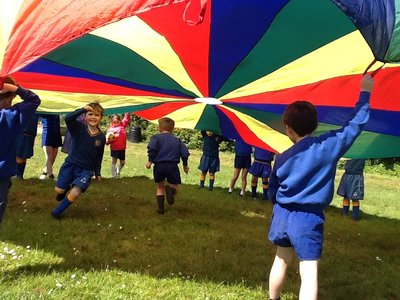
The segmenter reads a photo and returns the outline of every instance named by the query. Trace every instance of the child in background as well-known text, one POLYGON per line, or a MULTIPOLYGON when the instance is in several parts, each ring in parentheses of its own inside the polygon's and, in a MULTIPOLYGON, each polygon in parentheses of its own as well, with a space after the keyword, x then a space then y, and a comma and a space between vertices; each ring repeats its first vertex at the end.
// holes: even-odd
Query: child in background
POLYGON ((154 162, 154 167, 153 172, 154 176, 154 180, 157 186, 156 195, 158 209, 158 213, 163 214, 164 212, 164 194, 166 194, 168 204, 173 205, 175 200, 174 197, 178 191, 178 185, 181 184, 181 179, 178 164, 182 158, 183 170, 187 174, 189 170, 188 163, 189 152, 185 144, 177 137, 172 134, 175 124, 174 120, 167 118, 162 118, 158 120, 160 133, 152 136, 148 145, 148 161, 145 166, 149 170, 154 162), (165 185, 165 179, 167 179, 169 185, 165 185))
POLYGON ((317 299, 318 291, 318 262, 322 255, 324 223, 325 218, 323 210, 328 207, 333 198, 336 167, 338 161, 352 145, 369 119, 370 107, 369 101, 374 82, 370 75, 366 75, 362 78, 359 98, 353 113, 342 128, 330 131, 317 137, 312 135, 318 124, 317 111, 312 103, 305 101, 297 101, 289 105, 284 112, 283 121, 286 129, 286 133, 294 145, 277 157, 269 180, 269 199, 274 203, 269 235, 269 240, 277 246, 276 255, 270 272, 269 283, 269 295, 271 299, 279 299, 287 268, 295 253, 299 260, 299 271, 301 278, 301 285, 298 299, 317 299))
POLYGON ((24 174, 26 165, 26 161, 33 156, 34 152, 34 144, 37 133, 38 121, 39 114, 34 114, 22 131, 22 133, 18 135, 16 142, 16 178, 23 180, 24 178, 24 174))
POLYGON ((98 182, 101 178, 101 165, 103 157, 105 144, 105 134, 99 129, 99 124, 103 116, 104 109, 99 103, 95 102, 87 105, 83 108, 78 109, 71 113, 65 115, 65 121, 72 138, 74 145, 79 145, 79 147, 72 147, 71 151, 61 167, 55 189, 57 194, 56 199, 61 202, 52 212, 52 216, 58 219, 65 210, 67 208, 85 192, 89 186, 93 175, 98 182), (83 114, 85 122, 78 121, 78 117, 83 114))
POLYGON ((252 193, 252 197, 254 200, 257 196, 257 191, 258 179, 262 177, 262 183, 263 193, 262 200, 268 200, 268 190, 269 178, 271 171, 271 164, 274 158, 275 153, 261 148, 255 147, 254 154, 254 160, 250 168, 249 173, 252 174, 251 185, 252 193))
POLYGON ((352 216, 353 220, 357 221, 359 219, 360 203, 359 201, 364 199, 364 177, 363 173, 365 165, 365 159, 351 159, 345 161, 345 171, 341 178, 341 180, 337 190, 337 194, 343 197, 343 207, 342 211, 343 215, 347 216, 349 212, 350 200, 352 201, 353 210, 352 211, 352 216))
POLYGON ((46 165, 39 179, 43 180, 47 178, 53 179, 55 178, 53 170, 53 166, 55 162, 56 158, 58 154, 58 148, 62 146, 62 141, 60 125, 60 119, 59 115, 41 114, 42 126, 42 145, 43 149, 46 159, 46 165))
POLYGON ((239 139, 235 141, 235 150, 234 171, 233 178, 232 178, 228 192, 232 193, 235 185, 241 171, 241 187, 240 196, 244 196, 247 184, 247 176, 249 169, 251 165, 251 159, 252 147, 246 143, 242 140, 239 139))
POLYGON ((127 137, 126 132, 126 128, 130 121, 131 117, 130 113, 125 113, 124 117, 122 121, 120 116, 116 114, 112 114, 110 118, 111 124, 107 131, 106 136, 106 144, 110 145, 112 161, 111 164, 111 170, 112 178, 120 177, 120 173, 125 164, 126 145, 127 137), (119 159, 119 167, 116 166, 119 159))
POLYGON ((16 174, 16 140, 18 136, 22 131, 34 114, 41 101, 36 94, 17 85, 16 81, 12 77, 8 76, 4 80, 4 84, 0 81, 0 133, 3 138, 0 147, 0 224, 1 224, 6 208, 8 201, 8 193, 11 186, 11 177, 16 174), (12 105, 12 102, 17 94, 23 101, 19 103, 12 105))
POLYGON ((200 179, 199 188, 204 188, 205 178, 207 173, 209 172, 209 185, 208 189, 211 191, 213 190, 215 178, 215 173, 220 170, 219 149, 219 144, 223 141, 227 141, 221 136, 216 134, 211 131, 200 131, 203 138, 203 144, 202 151, 203 151, 198 169, 201 171, 200 175, 200 179))

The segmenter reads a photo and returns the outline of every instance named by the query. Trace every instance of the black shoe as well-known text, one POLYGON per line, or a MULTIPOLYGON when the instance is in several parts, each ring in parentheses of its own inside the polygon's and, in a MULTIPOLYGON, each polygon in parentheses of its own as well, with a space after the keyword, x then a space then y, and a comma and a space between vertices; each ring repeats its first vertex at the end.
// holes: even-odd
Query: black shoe
POLYGON ((173 205, 175 201, 174 196, 174 195, 176 191, 176 190, 168 185, 164 187, 166 188, 165 189, 167 202, 169 205, 173 205))

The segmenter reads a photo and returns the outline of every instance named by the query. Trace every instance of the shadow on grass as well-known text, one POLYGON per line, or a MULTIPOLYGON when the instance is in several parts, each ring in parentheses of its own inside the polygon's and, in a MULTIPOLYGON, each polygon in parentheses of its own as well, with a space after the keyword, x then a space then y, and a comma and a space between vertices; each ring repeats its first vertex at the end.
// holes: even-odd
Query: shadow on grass
MULTIPOLYGON (((6 272, 8 280, 15 280, 22 274, 47 274, 54 271, 119 269, 124 271, 147 274, 159 278, 167 278, 179 275, 184 279, 232 284, 242 283, 251 288, 266 288, 269 270, 276 250, 267 240, 267 236, 272 207, 270 203, 239 196, 218 188, 211 192, 206 189, 199 190, 196 186, 182 185, 174 205, 166 207, 165 215, 156 214, 155 185, 151 179, 144 177, 106 179, 100 184, 94 182, 87 192, 76 203, 68 209, 61 220, 54 220, 49 214, 57 204, 53 193, 54 182, 34 180, 15 182, 9 197, 9 206, 0 233, 0 241, 8 241, 24 247, 30 246, 60 258, 63 263, 53 264, 36 260, 34 264, 27 264, 6 272)), ((362 214, 359 223, 341 216, 340 210, 330 206, 326 213, 324 254, 321 262, 319 279, 321 299, 344 299, 350 295, 355 299, 359 297, 394 299, 400 292, 398 285, 400 258, 397 252, 400 248, 399 231, 399 221, 362 214)), ((296 294, 300 285, 297 265, 290 268, 284 290, 296 294)))

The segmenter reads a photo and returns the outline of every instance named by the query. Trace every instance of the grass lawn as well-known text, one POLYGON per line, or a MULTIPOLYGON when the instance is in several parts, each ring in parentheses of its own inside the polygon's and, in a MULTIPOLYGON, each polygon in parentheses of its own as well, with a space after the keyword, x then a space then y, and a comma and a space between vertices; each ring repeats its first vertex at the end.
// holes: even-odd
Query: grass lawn
MULTIPOLYGON (((190 174, 182 176, 183 183, 174 206, 167 206, 165 215, 156 214, 155 189, 151 170, 145 169, 146 145, 128 143, 127 164, 120 179, 110 179, 110 151, 107 147, 103 163, 103 180, 92 184, 87 192, 66 211, 64 219, 58 220, 51 219, 50 212, 57 204, 54 191, 54 181, 38 179, 45 162, 39 135, 36 141, 35 156, 28 161, 25 181, 14 181, 5 218, 0 230, 0 299, 267 299, 268 276, 275 250, 266 238, 272 209, 270 203, 252 199, 249 194, 239 198, 239 189, 229 195, 227 190, 233 171, 233 154, 221 153, 221 172, 217 173, 214 192, 197 188, 199 174, 197 167, 201 153, 193 150, 189 160, 190 174)), ((399 299, 400 265, 400 203, 397 198, 400 193, 399 178, 366 173, 366 198, 361 204, 362 215, 359 223, 340 215, 341 198, 335 197, 326 214, 325 241, 319 276, 320 299, 399 299)), ((290 268, 281 299, 297 299, 299 277, 297 263, 290 268)), ((61 153, 58 157, 55 166, 56 174, 66 155, 61 153)), ((342 173, 338 172, 337 181, 342 173)))

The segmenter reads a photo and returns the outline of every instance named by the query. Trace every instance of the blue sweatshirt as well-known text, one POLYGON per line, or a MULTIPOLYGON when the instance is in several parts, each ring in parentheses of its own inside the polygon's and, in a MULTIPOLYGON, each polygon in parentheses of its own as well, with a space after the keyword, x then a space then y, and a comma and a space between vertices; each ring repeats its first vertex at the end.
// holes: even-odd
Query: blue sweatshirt
POLYGON ((201 131, 201 134, 203 138, 203 143, 202 150, 204 155, 211 156, 218 156, 219 154, 219 144, 223 141, 227 141, 227 139, 226 139, 221 136, 214 133, 210 136, 207 135, 206 131, 201 131))
POLYGON ((190 154, 186 146, 179 138, 175 136, 171 133, 160 133, 151 137, 150 141, 148 145, 148 160, 153 163, 166 162, 172 162, 178 164, 182 158, 183 165, 186 166, 188 165, 188 158, 190 154))
POLYGON ((101 167, 106 139, 104 133, 99 129, 98 133, 94 135, 91 134, 86 124, 76 119, 81 115, 86 112, 84 108, 80 108, 71 113, 67 114, 65 117, 65 121, 73 142, 74 146, 65 161, 72 164, 88 170, 92 170, 95 174, 95 176, 101 176, 101 167))
POLYGON ((15 141, 17 137, 22 131, 22 130, 27 124, 29 120, 33 117, 35 112, 41 101, 38 96, 31 91, 23 89, 22 87, 17 87, 16 93, 23 101, 14 105, 9 108, 0 109, 0 134, 3 138, 0 147, 0 177, 10 177, 16 175, 16 148, 15 141))
POLYGON ((370 92, 361 92, 360 96, 353 113, 349 120, 342 128, 330 131, 318 137, 305 137, 280 155, 278 155, 269 180, 269 197, 273 203, 277 202, 288 207, 292 207, 296 210, 314 211, 321 211, 327 207, 332 201, 334 190, 334 181, 337 162, 348 150, 361 132, 365 123, 368 121, 370 108, 369 102, 370 96, 370 92))

